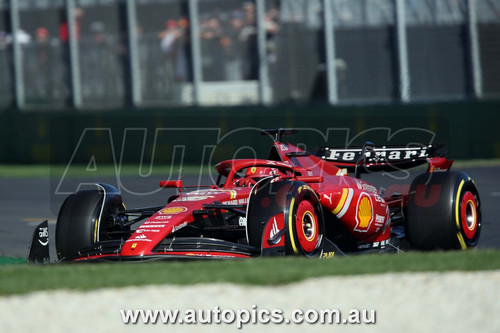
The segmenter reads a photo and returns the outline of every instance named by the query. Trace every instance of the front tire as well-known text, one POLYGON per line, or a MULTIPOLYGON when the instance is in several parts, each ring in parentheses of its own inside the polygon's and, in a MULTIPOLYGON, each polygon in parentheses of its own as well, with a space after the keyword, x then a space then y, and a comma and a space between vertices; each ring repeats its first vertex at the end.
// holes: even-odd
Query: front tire
POLYGON ((271 255, 300 255, 310 257, 319 257, 323 248, 325 230, 323 213, 320 201, 313 189, 305 183, 296 181, 284 181, 272 182, 268 180, 257 185, 252 191, 249 201, 247 215, 247 236, 249 244, 255 247, 263 248, 270 235, 263 233, 267 225, 278 218, 284 223, 280 230, 275 230, 282 232, 285 239, 283 248, 271 255))
POLYGON ((69 196, 64 202, 59 212, 56 227, 56 250, 59 259, 71 257, 78 255, 78 251, 95 243, 98 239, 99 216, 102 205, 103 195, 96 190, 87 190, 78 192, 69 196))
POLYGON ((80 191, 69 196, 64 202, 59 212, 56 227, 56 249, 59 260, 79 256, 81 251, 97 242, 121 238, 123 233, 128 233, 130 228, 116 224, 116 219, 123 221, 122 216, 125 209, 121 195, 117 189, 110 185, 104 184, 97 184, 98 190, 90 190, 80 191))
POLYGON ((287 224, 289 236, 287 239, 287 254, 300 255, 311 257, 315 257, 320 255, 324 238, 323 240, 325 230, 323 213, 320 201, 313 189, 309 185, 302 183, 295 183, 290 194, 290 201, 285 216, 285 223, 287 224))

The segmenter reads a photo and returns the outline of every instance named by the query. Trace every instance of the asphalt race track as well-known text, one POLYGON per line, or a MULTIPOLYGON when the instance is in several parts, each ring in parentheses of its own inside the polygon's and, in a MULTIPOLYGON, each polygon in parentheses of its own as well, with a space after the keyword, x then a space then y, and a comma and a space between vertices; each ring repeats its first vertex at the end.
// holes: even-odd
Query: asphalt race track
MULTIPOLYGON (((0 256, 19 257, 26 257, 33 231, 36 225, 46 219, 49 221, 51 242, 51 259, 55 260, 55 222, 59 208, 66 195, 54 195, 58 180, 50 179, 0 179, 0 256)), ((477 167, 461 168, 475 180, 480 193, 482 204, 482 231, 478 249, 495 248, 500 248, 500 166, 485 166, 477 167)), ((159 177, 128 177, 121 179, 121 188, 124 201, 128 208, 162 205, 169 196, 176 191, 172 189, 158 189, 159 177)), ((75 188, 81 183, 89 183, 90 179, 70 179, 64 186, 62 192, 75 188)), ((100 179, 100 181, 116 186, 117 182, 116 177, 100 179)), ((197 184, 197 178, 187 176, 183 178, 185 184, 197 184)))

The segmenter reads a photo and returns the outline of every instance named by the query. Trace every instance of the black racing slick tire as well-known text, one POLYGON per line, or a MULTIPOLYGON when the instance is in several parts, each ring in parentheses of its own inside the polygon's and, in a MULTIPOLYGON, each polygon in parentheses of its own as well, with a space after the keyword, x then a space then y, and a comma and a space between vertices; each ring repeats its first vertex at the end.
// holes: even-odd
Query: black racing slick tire
POLYGON ((288 237, 286 239, 286 248, 287 254, 297 255, 301 255, 309 257, 316 257, 321 255, 325 230, 323 213, 319 198, 312 188, 305 183, 295 182, 290 194, 290 198, 285 215, 285 224, 288 230, 288 237))
POLYGON ((249 200, 247 219, 247 235, 250 246, 262 247, 264 242, 268 241, 269 235, 262 234, 267 224, 277 216, 282 216, 284 226, 282 230, 277 230, 285 239, 283 251, 276 252, 272 255, 284 254, 289 255, 301 255, 309 257, 320 257, 323 247, 325 229, 323 213, 319 199, 313 189, 305 183, 294 181, 281 181, 275 182, 267 181, 261 183, 253 190, 249 200))
POLYGON ((437 173, 423 174, 415 178, 411 186, 407 214, 406 232, 409 243, 414 248, 420 250, 437 250, 468 249, 478 244, 481 228, 481 205, 478 191, 472 179, 466 174, 462 172, 442 172, 437 173))
POLYGON ((64 202, 59 212, 56 227, 56 250, 59 259, 67 258, 77 256, 79 251, 86 247, 90 246, 98 240, 99 217, 102 205, 103 195, 97 190, 88 190, 84 191, 80 191, 69 196, 64 202))

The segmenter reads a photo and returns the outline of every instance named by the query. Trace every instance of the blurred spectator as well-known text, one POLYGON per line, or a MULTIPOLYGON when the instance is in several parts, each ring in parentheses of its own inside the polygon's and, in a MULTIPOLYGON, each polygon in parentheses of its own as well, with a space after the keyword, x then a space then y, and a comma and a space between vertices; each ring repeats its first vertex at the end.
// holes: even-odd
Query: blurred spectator
POLYGON ((322 0, 281 0, 281 22, 286 23, 305 23, 307 27, 313 29, 317 29, 321 28, 322 22, 321 16, 322 10, 322 0))
POLYGON ((19 44, 24 45, 29 44, 31 41, 32 37, 25 31, 21 29, 18 29, 17 34, 16 32, 15 36, 19 44))
MULTIPOLYGON (((61 74, 60 75, 63 79, 64 92, 61 94, 68 97, 66 103, 70 105, 71 103, 72 86, 70 66, 71 66, 69 45, 68 44, 69 38, 68 19, 66 9, 62 8, 59 12, 59 40, 63 43, 62 50, 61 58, 64 65, 60 67, 61 74)), ((80 30, 81 20, 85 12, 80 8, 76 8, 73 12, 75 19, 75 36, 78 41, 80 38, 80 30)))
POLYGON ((202 68, 204 81, 224 81, 224 62, 225 56, 222 44, 223 40, 223 31, 219 19, 211 14, 204 14, 202 17, 202 22, 200 27, 201 31, 200 31, 202 59, 202 68))
POLYGON ((90 26, 90 30, 93 34, 93 39, 96 44, 100 44, 105 42, 107 37, 106 35, 104 22, 99 21, 93 21, 90 26))
MULTIPOLYGON (((26 45, 30 43, 32 38, 27 32, 22 29, 18 29, 15 35, 17 42, 21 45, 26 45)), ((13 42, 13 35, 12 35, 6 34, 8 35, 4 35, 4 41, 7 45, 13 42)))
POLYGON ((101 21, 92 21, 89 27, 91 34, 90 38, 82 35, 80 53, 85 56, 80 59, 81 63, 81 67, 87 69, 81 73, 82 81, 82 93, 83 97, 90 96, 103 99, 112 91, 120 89, 120 85, 116 84, 116 78, 121 76, 121 70, 120 63, 117 59, 117 55, 120 55, 120 46, 109 32, 105 24, 101 21))
POLYGON ((243 52, 245 55, 244 61, 243 76, 243 80, 256 80, 258 77, 258 47, 257 38, 256 15, 256 9, 254 3, 250 2, 246 2, 243 4, 244 20, 244 26, 241 33, 240 38, 245 44, 245 48, 243 52))
POLYGON ((34 94, 40 98, 45 98, 50 99, 54 93, 53 80, 51 79, 53 74, 51 66, 52 52, 52 48, 49 42, 49 32, 47 28, 43 27, 36 28, 35 39, 36 61, 33 66, 29 66, 34 73, 34 75, 30 75, 34 81, 34 87, 35 91, 34 94))
POLYGON ((188 33, 189 23, 186 18, 182 18, 177 21, 173 19, 166 21, 166 29, 159 33, 160 45, 161 50, 164 52, 166 61, 165 66, 169 80, 180 82, 184 82, 189 79, 188 60, 186 59, 189 47, 188 33))
POLYGON ((180 35, 178 38, 178 45, 176 61, 175 74, 176 80, 180 82, 186 82, 191 81, 191 52, 189 22, 185 17, 181 17, 178 21, 178 25, 180 33, 180 35))
POLYGON ((48 42, 49 38, 49 32, 47 28, 43 27, 39 27, 36 31, 36 39, 37 43, 44 43, 48 42))
MULTIPOLYGON (((68 20, 65 9, 61 9, 60 12, 60 20, 59 33, 59 37, 62 42, 67 42, 69 38, 68 20)), ((74 12, 73 12, 75 19, 75 34, 77 39, 81 38, 80 37, 80 27, 81 19, 84 15, 84 11, 80 8, 75 8, 74 12)))
POLYGON ((6 48, 9 43, 9 41, 8 34, 4 31, 0 31, 0 50, 2 50, 6 48))
POLYGON ((246 2, 243 4, 243 8, 245 19, 245 24, 248 26, 255 26, 256 22, 256 11, 255 4, 252 2, 246 2))
POLYGON ((279 12, 277 8, 273 6, 269 11, 265 13, 265 17, 264 28, 266 32, 266 47, 268 62, 271 63, 275 63, 277 60, 277 49, 275 37, 278 32, 280 28, 279 23, 279 12))
POLYGON ((166 22, 166 29, 158 34, 161 41, 160 46, 163 52, 170 56, 174 53, 176 40, 180 37, 180 31, 178 28, 177 21, 172 19, 166 22))
POLYGON ((221 41, 224 48, 226 58, 225 69, 225 79, 229 81, 238 81, 243 79, 243 57, 244 43, 240 36, 244 25, 243 14, 240 10, 236 10, 230 15, 229 24, 221 41))

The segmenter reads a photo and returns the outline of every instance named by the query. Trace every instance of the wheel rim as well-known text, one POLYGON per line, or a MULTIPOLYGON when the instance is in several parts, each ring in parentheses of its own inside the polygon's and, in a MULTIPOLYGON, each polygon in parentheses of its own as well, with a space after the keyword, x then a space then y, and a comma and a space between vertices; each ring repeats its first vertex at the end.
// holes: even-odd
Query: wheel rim
POLYGON ((309 201, 305 200, 300 202, 297 209, 295 222, 295 226, 297 238, 300 245, 304 252, 309 253, 313 252, 316 248, 319 234, 318 231, 319 227, 318 220, 314 207, 309 201))
POLYGON ((478 215, 477 202, 475 197, 471 191, 467 191, 462 198, 461 205, 461 209, 460 216, 462 228, 464 234, 468 240, 473 240, 477 233, 478 227, 478 215))

